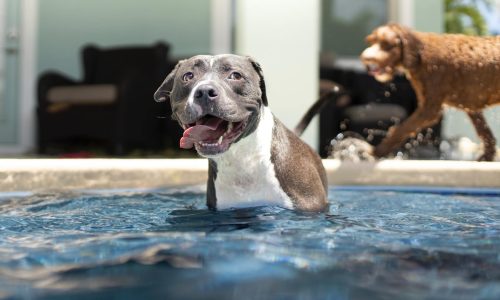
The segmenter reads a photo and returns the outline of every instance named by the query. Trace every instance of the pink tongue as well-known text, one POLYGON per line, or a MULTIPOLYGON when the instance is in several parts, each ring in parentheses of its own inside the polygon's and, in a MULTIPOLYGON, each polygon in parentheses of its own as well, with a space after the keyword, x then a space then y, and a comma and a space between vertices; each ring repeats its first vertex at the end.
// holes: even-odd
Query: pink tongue
POLYGON ((224 121, 218 118, 210 118, 202 125, 196 125, 188 128, 184 131, 183 136, 180 140, 180 148, 189 149, 193 147, 195 142, 198 142, 216 138, 221 135, 216 135, 217 132, 222 130, 217 130, 219 125, 224 121))

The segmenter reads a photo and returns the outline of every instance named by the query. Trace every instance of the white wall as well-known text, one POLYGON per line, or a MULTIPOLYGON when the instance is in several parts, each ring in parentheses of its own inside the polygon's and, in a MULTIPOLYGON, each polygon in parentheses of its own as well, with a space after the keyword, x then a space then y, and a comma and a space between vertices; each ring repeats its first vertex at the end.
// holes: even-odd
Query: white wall
MULTIPOLYGON (((320 0, 241 0, 236 2, 236 35, 235 48, 237 54, 252 56, 261 64, 266 81, 269 105, 276 116, 289 128, 293 128, 298 122, 304 113, 318 97, 320 29, 320 0)), ((318 135, 318 121, 314 120, 302 137, 308 144, 317 149, 318 135)))
POLYGON ((232 7, 231 0, 211 0, 210 7, 211 14, 210 17, 211 28, 210 32, 211 38, 210 43, 211 53, 215 55, 219 54, 232 53, 232 7))

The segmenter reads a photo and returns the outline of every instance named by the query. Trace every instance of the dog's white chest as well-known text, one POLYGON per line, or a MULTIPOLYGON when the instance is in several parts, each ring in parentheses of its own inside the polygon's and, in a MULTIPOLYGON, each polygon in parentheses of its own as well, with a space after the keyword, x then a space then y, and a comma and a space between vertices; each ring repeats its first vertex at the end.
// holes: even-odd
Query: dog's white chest
POLYGON ((217 165, 217 177, 215 181, 215 187, 218 209, 223 209, 235 207, 247 207, 265 205, 274 205, 292 209, 293 205, 289 197, 282 189, 276 176, 274 166, 271 160, 271 149, 272 133, 274 122, 273 116, 266 106, 262 112, 260 122, 255 132, 231 146, 229 150, 222 155, 214 159, 217 165))

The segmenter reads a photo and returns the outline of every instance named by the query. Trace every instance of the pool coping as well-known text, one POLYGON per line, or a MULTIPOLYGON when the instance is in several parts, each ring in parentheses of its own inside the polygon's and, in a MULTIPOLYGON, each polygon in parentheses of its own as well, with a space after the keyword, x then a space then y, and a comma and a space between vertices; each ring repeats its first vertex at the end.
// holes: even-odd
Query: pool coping
MULTIPOLYGON (((157 188, 188 185, 195 185, 204 184, 207 179, 208 164, 206 159, 0 159, 0 192, 9 192, 28 191, 33 192, 57 190, 106 189, 135 188, 157 188)), ((328 179, 330 185, 350 186, 365 185, 377 186, 381 185, 400 186, 429 186, 452 187, 488 188, 500 188, 500 162, 441 161, 407 160, 385 160, 374 162, 347 162, 331 159, 324 159, 323 163, 327 171, 328 179)))

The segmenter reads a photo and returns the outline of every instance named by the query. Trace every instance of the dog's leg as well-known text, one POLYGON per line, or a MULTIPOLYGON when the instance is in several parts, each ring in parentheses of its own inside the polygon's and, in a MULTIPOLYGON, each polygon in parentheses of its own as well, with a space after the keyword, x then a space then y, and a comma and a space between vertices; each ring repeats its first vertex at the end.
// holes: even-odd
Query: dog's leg
POLYGON ((399 125, 396 125, 390 128, 386 136, 379 145, 376 146, 374 150, 374 155, 378 157, 382 157, 387 155, 397 148, 399 146, 407 139, 414 136, 423 129, 431 126, 437 122, 441 115, 441 107, 430 108, 428 107, 419 107, 409 118, 399 125))
POLYGON ((473 111, 475 112, 469 112, 467 113, 473 124, 475 128, 476 132, 483 143, 484 147, 483 153, 478 159, 478 161, 493 161, 496 153, 496 140, 487 123, 482 112, 473 111))
POLYGON ((206 201, 207 207, 211 210, 216 210, 217 204, 216 192, 215 185, 215 181, 217 177, 217 166, 216 162, 210 159, 209 160, 208 176, 206 197, 207 197, 206 201))

